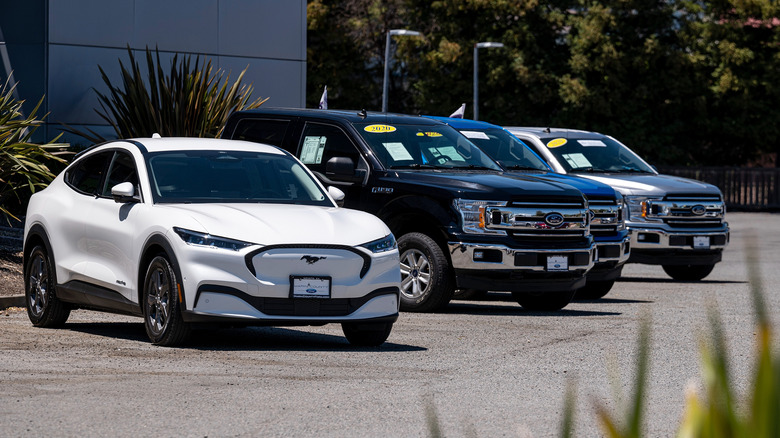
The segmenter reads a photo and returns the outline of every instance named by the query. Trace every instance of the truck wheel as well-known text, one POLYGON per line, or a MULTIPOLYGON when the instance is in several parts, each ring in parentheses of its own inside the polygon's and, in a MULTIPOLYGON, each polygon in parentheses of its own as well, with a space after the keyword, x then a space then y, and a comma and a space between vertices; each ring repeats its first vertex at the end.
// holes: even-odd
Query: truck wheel
POLYGON ((45 247, 40 245, 33 248, 30 253, 25 276, 25 298, 28 317, 34 326, 50 328, 63 326, 70 314, 70 306, 58 299, 55 292, 56 281, 53 263, 45 247))
POLYGON ((662 265, 664 271, 673 279, 679 281, 697 281, 701 280, 711 273, 714 268, 714 263, 709 265, 662 265))
POLYGON ((615 282, 614 280, 610 280, 606 281, 587 281, 585 286, 577 290, 575 297, 575 299, 592 300, 599 299, 605 296, 612 288, 615 282))
POLYGON ((366 346, 371 347, 380 345, 386 341, 393 327, 393 323, 342 323, 342 330, 349 343, 355 346, 366 346))
POLYGON ((536 295, 523 292, 512 292, 513 297, 524 309, 535 311, 556 311, 562 309, 571 302, 577 290, 569 290, 567 291, 556 291, 548 292, 536 295))
POLYGON ((401 300, 400 307, 402 311, 423 312, 434 311, 445 307, 453 297, 454 289, 454 281, 450 266, 445 254, 433 239, 423 234, 414 232, 405 234, 398 239, 401 267, 401 300))

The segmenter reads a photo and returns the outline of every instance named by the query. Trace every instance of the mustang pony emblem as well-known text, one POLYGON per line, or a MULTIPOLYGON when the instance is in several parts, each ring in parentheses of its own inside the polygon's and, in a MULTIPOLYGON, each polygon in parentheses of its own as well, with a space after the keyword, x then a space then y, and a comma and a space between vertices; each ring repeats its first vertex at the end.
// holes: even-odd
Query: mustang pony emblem
POLYGON ((313 264, 320 260, 328 258, 326 257, 319 257, 307 255, 303 255, 300 260, 305 260, 309 264, 313 264))

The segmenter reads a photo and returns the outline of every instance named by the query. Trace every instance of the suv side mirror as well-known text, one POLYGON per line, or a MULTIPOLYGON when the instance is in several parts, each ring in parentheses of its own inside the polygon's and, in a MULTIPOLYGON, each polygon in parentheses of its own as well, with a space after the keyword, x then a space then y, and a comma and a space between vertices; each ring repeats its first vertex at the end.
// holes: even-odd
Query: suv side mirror
POLYGON ((135 194, 135 190, 134 186, 132 182, 123 182, 112 187, 111 192, 113 198, 116 203, 140 202, 140 199, 135 194))
POLYGON ((358 171, 354 162, 350 157, 333 157, 326 162, 326 177, 335 181, 358 182, 362 180, 365 175, 363 171, 358 171))

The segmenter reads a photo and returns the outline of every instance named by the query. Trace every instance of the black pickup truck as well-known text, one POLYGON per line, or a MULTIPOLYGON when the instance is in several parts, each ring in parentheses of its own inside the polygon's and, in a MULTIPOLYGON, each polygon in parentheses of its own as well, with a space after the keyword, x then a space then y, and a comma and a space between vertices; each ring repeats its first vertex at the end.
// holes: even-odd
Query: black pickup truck
POLYGON ((410 311, 432 311, 446 306, 456 289, 475 289, 511 292, 519 304, 531 310, 556 310, 568 305, 577 289, 585 284, 585 274, 594 266, 595 246, 591 235, 588 204, 580 191, 566 184, 549 182, 531 177, 505 175, 497 164, 458 132, 445 124, 422 117, 361 111, 347 111, 269 108, 237 112, 231 115, 222 134, 223 138, 239 139, 275 145, 295 155, 313 171, 324 185, 337 187, 346 194, 343 206, 373 213, 384 220, 397 238, 402 270, 401 310, 410 311))

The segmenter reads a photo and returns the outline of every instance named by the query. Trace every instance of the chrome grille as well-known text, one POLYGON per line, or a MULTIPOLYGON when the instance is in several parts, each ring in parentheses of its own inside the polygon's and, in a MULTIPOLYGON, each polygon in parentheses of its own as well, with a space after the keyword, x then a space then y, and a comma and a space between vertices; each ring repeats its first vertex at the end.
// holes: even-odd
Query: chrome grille
POLYGON ((580 238, 588 235, 590 231, 590 224, 588 206, 583 202, 513 202, 507 207, 490 207, 485 210, 485 227, 489 229, 504 230, 517 239, 525 237, 534 238, 540 237, 555 238, 580 238))
POLYGON ((669 195, 659 201, 648 201, 647 211, 649 217, 662 219, 667 224, 672 227, 683 228, 697 228, 720 227, 725 214, 725 205, 720 196, 691 194, 693 195, 669 195))
POLYGON ((589 199, 589 206, 591 213, 591 231, 593 235, 600 236, 610 235, 616 233, 622 220, 622 210, 614 199, 589 199))

